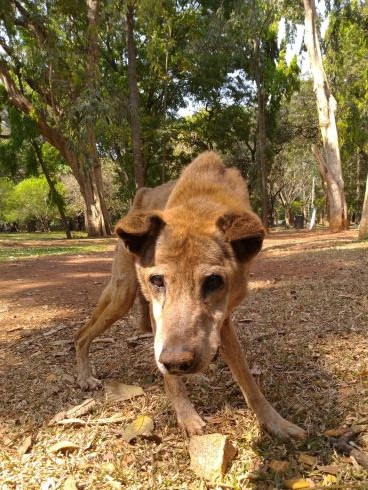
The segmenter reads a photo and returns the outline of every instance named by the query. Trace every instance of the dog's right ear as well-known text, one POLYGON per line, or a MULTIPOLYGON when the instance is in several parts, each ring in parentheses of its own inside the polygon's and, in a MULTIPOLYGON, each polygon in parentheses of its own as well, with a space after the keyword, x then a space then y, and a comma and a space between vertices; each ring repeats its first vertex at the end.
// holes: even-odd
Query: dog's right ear
POLYGON ((241 215, 233 214, 226 214, 222 216, 217 220, 216 225, 222 232, 226 240, 230 242, 238 260, 242 262, 249 260, 255 256, 260 252, 265 234, 264 228, 258 216, 256 216, 253 212, 249 211, 241 215))
POLYGON ((129 212, 126 216, 119 220, 115 228, 116 233, 123 241, 127 249, 133 254, 139 256, 148 242, 150 238, 155 237, 164 224, 164 222, 159 211, 145 211, 140 210, 129 212))

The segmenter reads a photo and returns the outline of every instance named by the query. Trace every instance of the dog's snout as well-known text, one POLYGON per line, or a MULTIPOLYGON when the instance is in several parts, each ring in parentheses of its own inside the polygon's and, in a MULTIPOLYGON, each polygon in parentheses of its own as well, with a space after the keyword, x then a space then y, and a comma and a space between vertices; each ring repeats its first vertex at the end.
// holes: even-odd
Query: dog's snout
POLYGON ((159 360, 162 363, 169 373, 174 374, 181 374, 190 373, 194 366, 195 355, 192 351, 185 349, 181 350, 165 348, 161 353, 159 360))

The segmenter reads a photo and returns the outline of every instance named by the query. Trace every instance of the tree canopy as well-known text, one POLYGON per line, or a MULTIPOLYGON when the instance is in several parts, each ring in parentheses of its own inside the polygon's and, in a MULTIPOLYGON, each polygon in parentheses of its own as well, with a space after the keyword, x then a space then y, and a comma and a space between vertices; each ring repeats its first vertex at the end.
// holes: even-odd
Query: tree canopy
MULTIPOLYGON (((293 58, 288 55, 298 23, 303 23, 303 8, 290 1, 237 0, 188 2, 180 0, 109 1, 97 0, 48 2, 44 1, 13 0, 0 4, 0 96, 2 127, 0 146, 0 176, 17 185, 21 180, 44 173, 55 203, 59 200, 59 215, 66 207, 51 187, 61 180, 71 182, 68 173, 75 179, 63 198, 70 202, 75 193, 81 195, 69 209, 84 213, 86 227, 91 236, 111 233, 111 220, 128 207, 138 185, 155 185, 176 177, 181 167, 202 150, 211 149, 219 150, 231 164, 238 166, 248 180, 253 204, 267 226, 283 220, 293 224, 292 202, 303 202, 302 211, 307 215, 312 204, 306 194, 314 177, 317 194, 327 207, 324 182, 319 176, 310 145, 321 146, 313 88, 296 52, 293 58), (281 37, 281 25, 286 25, 285 37, 281 37)), ((368 166, 367 145, 367 8, 364 2, 354 0, 329 3, 328 28, 322 42, 322 58, 332 91, 337 101, 337 121, 340 139, 343 175, 350 219, 360 221, 368 166)), ((321 219, 329 215, 321 204, 321 219)))

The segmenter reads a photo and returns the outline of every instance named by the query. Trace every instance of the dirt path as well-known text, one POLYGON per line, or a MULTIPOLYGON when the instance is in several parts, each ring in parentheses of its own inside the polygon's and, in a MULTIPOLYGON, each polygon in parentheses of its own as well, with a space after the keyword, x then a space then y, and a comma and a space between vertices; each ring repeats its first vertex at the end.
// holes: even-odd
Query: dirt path
MULTIPOLYGON (((2 458, 0 464, 0 489, 36 489, 51 477, 50 489, 61 488, 67 476, 72 474, 81 489, 130 488, 204 488, 189 470, 185 439, 178 429, 162 388, 162 381, 154 365, 151 344, 148 339, 129 346, 125 339, 136 334, 133 328, 134 311, 105 334, 105 342, 94 343, 92 357, 98 375, 104 379, 120 379, 128 383, 141 385, 147 393, 144 397, 117 407, 104 404, 102 392, 93 395, 98 402, 97 416, 122 412, 128 421, 143 412, 154 417, 164 456, 158 457, 156 442, 142 441, 133 446, 122 443, 117 430, 110 427, 91 430, 84 428, 78 430, 48 427, 47 422, 58 411, 79 403, 87 396, 75 386, 73 334, 89 315, 109 275, 113 250, 111 246, 111 251, 83 256, 55 256, 0 263, 0 430, 2 458), (47 452, 49 444, 64 438, 76 441, 84 450, 67 458, 51 458, 47 452), (27 435, 32 435, 32 448, 23 456, 18 455, 17 448, 27 435), (102 466, 110 461, 116 469, 106 473, 102 466)), ((193 382, 192 396, 200 413, 209 419, 208 432, 217 431, 228 434, 238 447, 238 456, 225 480, 230 485, 237 484, 241 488, 277 488, 284 477, 270 472, 268 465, 270 460, 288 459, 290 467, 285 477, 304 476, 321 485, 326 473, 301 466, 298 459, 301 452, 313 454, 320 465, 333 464, 337 467, 333 480, 345 489, 367 488, 368 473, 335 455, 327 440, 321 435, 326 429, 368 423, 368 243, 357 242, 357 232, 351 231, 334 235, 319 233, 286 233, 273 235, 266 240, 264 250, 253 266, 250 297, 236 312, 235 317, 244 348, 257 379, 265 393, 283 415, 304 426, 311 434, 311 443, 303 446, 286 446, 260 432, 238 389, 221 361, 211 371, 193 382), (263 480, 247 478, 255 470, 264 472, 263 480)))

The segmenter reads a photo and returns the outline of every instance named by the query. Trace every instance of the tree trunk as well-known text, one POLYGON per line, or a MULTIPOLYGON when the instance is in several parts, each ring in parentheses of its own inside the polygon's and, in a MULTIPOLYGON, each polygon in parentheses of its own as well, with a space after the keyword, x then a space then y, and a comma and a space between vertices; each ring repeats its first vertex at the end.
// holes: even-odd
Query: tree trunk
POLYGON ((359 238, 362 239, 368 239, 368 173, 367 176, 365 195, 364 202, 363 206, 361 219, 359 227, 359 238))
POLYGON ((58 150, 63 157, 65 161, 70 167, 79 185, 85 204, 85 216, 86 228, 89 236, 100 236, 110 233, 109 220, 103 194, 100 163, 98 158, 94 160, 93 156, 97 152, 95 144, 89 145, 85 153, 88 155, 89 150, 93 150, 93 155, 88 159, 91 161, 86 163, 86 155, 82 153, 79 155, 71 149, 74 145, 64 136, 59 128, 49 125, 46 120, 43 112, 37 110, 27 98, 23 95, 14 82, 4 61, 0 59, 0 77, 8 96, 10 102, 19 110, 28 115, 31 114, 37 124, 40 134, 53 146, 58 150), (94 162, 94 165, 89 165, 90 162, 94 162))
MULTIPOLYGON (((89 117, 86 123, 87 129, 86 153, 88 157, 87 165, 83 165, 83 170, 87 167, 86 183, 85 190, 86 200, 85 218, 89 236, 93 236, 110 235, 112 229, 109 215, 105 201, 104 194, 100 159, 97 150, 96 136, 92 121, 89 117)), ((86 71, 86 76, 87 86, 90 93, 90 97, 94 97, 99 91, 99 57, 98 34, 98 18, 99 14, 100 0, 86 0, 88 23, 88 51, 86 71)))
POLYGON ((64 205, 62 201, 62 198, 58 192, 51 177, 46 164, 43 158, 42 151, 37 142, 33 138, 31 141, 43 173, 48 183, 53 200, 57 207, 59 212, 63 228, 66 234, 67 239, 71 239, 72 237, 64 210, 64 205))
POLYGON ((127 41, 128 63, 128 78, 129 92, 130 114, 132 138, 133 156, 133 162, 136 188, 144 187, 144 176, 142 160, 141 143, 141 131, 139 115, 139 98, 137 78, 136 59, 136 50, 134 36, 134 6, 129 4, 126 8, 126 31, 127 41))
POLYGON ((336 107, 336 101, 330 91, 327 78, 323 67, 316 23, 316 13, 315 0, 304 0, 305 14, 305 42, 310 58, 314 82, 314 89, 316 96, 318 113, 324 151, 324 157, 319 154, 318 161, 321 172, 321 165, 323 168, 323 177, 326 183, 328 193, 329 211, 329 226, 331 231, 346 230, 348 225, 347 218, 347 209, 345 197, 337 130, 335 117, 336 107))
POLYGON ((266 150, 267 142, 265 114, 266 110, 266 106, 264 90, 260 66, 260 53, 259 40, 253 40, 254 60, 254 71, 257 90, 258 120, 258 133, 257 156, 260 172, 261 189, 262 199, 262 222, 266 229, 268 228, 269 202, 268 204, 267 171, 267 155, 266 150))

